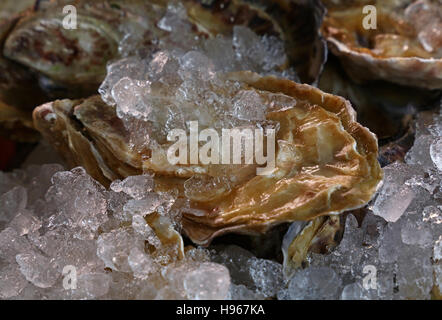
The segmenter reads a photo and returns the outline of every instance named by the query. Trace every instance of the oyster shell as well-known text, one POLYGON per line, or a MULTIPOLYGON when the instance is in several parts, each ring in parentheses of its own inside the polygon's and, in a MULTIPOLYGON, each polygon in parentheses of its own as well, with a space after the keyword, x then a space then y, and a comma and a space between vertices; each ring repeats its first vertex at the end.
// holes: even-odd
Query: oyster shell
POLYGON ((439 104, 441 94, 440 90, 428 90, 419 88, 407 87, 383 81, 373 81, 364 85, 356 83, 350 79, 340 67, 336 57, 331 56, 328 61, 319 80, 318 88, 326 92, 346 98, 351 102, 357 113, 357 121, 367 127, 378 136, 380 149, 379 160, 382 166, 398 161, 403 161, 406 152, 412 147, 414 140, 414 123, 413 119, 418 112, 439 104))
MULTIPOLYGON (((158 26, 166 11, 168 1, 114 0, 102 0, 94 1, 79 0, 75 1, 59 1, 33 12, 20 19, 7 38, 3 52, 5 56, 45 75, 57 83, 70 87, 79 87, 90 95, 94 93, 106 74, 106 62, 122 56, 135 54, 148 55, 162 46, 164 42, 172 42, 176 46, 175 38, 168 36, 167 28, 158 26), (67 3, 73 3, 77 9, 78 28, 74 30, 63 29, 63 6, 67 3), (135 50, 122 49, 126 46, 135 50)), ((186 0, 179 3, 184 6, 186 18, 191 25, 183 29, 179 36, 188 40, 190 47, 199 44, 194 38, 203 39, 223 35, 231 35, 234 25, 245 25, 261 36, 273 36, 285 42, 288 59, 278 67, 282 70, 292 66, 303 82, 312 83, 317 80, 325 59, 326 46, 317 31, 322 20, 323 8, 317 0, 311 2, 297 1, 281 1, 275 2, 267 0, 255 1, 240 0, 230 1, 204 1, 186 0)))
POLYGON ((283 266, 284 275, 289 280, 297 269, 305 266, 307 254, 310 252, 323 253, 324 250, 330 250, 338 244, 336 240, 337 236, 342 230, 343 225, 342 225, 340 216, 321 216, 309 222, 294 222, 290 227, 284 238, 282 248, 284 257, 283 266))
POLYGON ((331 52, 340 58, 347 72, 355 81, 362 82, 380 79, 400 84, 430 89, 442 89, 442 37, 440 31, 442 23, 442 7, 439 1, 414 1, 410 0, 368 1, 361 0, 359 1, 326 1, 328 12, 321 28, 321 32, 327 41, 331 52), (375 29, 363 27, 363 20, 368 15, 363 13, 364 5, 374 5, 377 10, 377 25, 375 29))
MULTIPOLYGON (((34 111, 34 122, 36 127, 62 154, 71 165, 82 165, 94 178, 106 184, 117 178, 138 174, 144 170, 155 171, 158 191, 178 189, 182 197, 189 198, 189 207, 183 209, 183 230, 196 244, 207 244, 215 237, 228 232, 255 233, 264 232, 274 225, 297 220, 310 220, 320 216, 334 214, 363 206, 371 199, 382 177, 382 173, 377 158, 377 139, 370 131, 356 122, 356 116, 349 102, 342 98, 325 93, 313 87, 270 76, 263 77, 251 72, 235 72, 219 76, 225 81, 223 94, 226 99, 232 99, 232 87, 258 93, 267 101, 266 121, 280 124, 277 134, 276 169, 268 175, 256 175, 256 166, 241 165, 224 167, 219 165, 173 165, 155 157, 152 149, 137 150, 129 147, 130 135, 116 114, 115 106, 109 106, 102 102, 98 96, 78 101, 67 100, 57 101, 41 106, 34 111), (274 97, 291 99, 296 103, 286 107, 274 97), (189 188, 199 192, 189 193, 189 188)), ((151 92, 156 97, 169 92, 151 92)), ((170 144, 164 143, 160 148, 167 148, 170 144)))
POLYGON ((79 25, 77 30, 63 29, 63 19, 67 16, 63 12, 63 8, 66 3, 61 2, 60 5, 52 5, 29 13, 20 19, 6 39, 4 46, 3 53, 6 57, 25 65, 41 73, 62 84, 81 86, 85 88, 96 85, 101 81, 105 74, 105 67, 108 60, 116 56, 118 49, 119 36, 117 30, 119 21, 118 13, 114 12, 110 6, 104 6, 102 1, 98 1, 92 5, 88 5, 86 1, 73 1, 77 9, 77 20, 79 25))

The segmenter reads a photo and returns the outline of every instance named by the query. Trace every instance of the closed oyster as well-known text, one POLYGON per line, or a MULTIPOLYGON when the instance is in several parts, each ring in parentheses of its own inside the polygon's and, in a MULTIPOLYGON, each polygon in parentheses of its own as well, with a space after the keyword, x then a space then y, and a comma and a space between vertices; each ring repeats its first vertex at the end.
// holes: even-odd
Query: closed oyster
POLYGON ((398 161, 403 161, 406 152, 412 147, 414 140, 414 117, 418 112, 439 104, 442 91, 409 87, 383 81, 373 81, 364 85, 356 83, 349 78, 339 66, 339 61, 334 57, 329 57, 328 61, 320 78, 318 88, 326 92, 346 98, 351 102, 357 113, 357 121, 367 127, 378 136, 380 149, 379 160, 382 166, 398 161))
MULTIPOLYGON (((228 106, 237 98, 238 94, 259 97, 265 107, 262 120, 257 122, 248 120, 249 125, 268 125, 277 126, 275 168, 264 175, 257 174, 258 165, 172 164, 154 154, 168 149, 173 143, 160 139, 153 129, 145 137, 154 142, 139 149, 130 146, 130 133, 117 114, 116 107, 107 105, 98 96, 82 101, 61 100, 41 106, 34 111, 34 122, 39 131, 65 156, 70 164, 81 165, 95 178, 107 184, 113 179, 148 171, 155 171, 158 191, 178 189, 181 197, 188 199, 188 207, 183 208, 183 231, 197 244, 208 244, 214 237, 228 232, 253 233, 264 232, 274 225, 297 220, 310 220, 320 216, 334 214, 363 206, 371 199, 382 177, 382 172, 377 161, 377 139, 370 131, 356 122, 354 112, 349 102, 342 98, 325 93, 313 87, 270 76, 263 77, 251 72, 236 72, 217 75, 210 83, 218 83, 211 94, 228 106)), ((152 87, 149 96, 161 101, 152 112, 158 115, 164 114, 175 98, 170 90, 152 87)), ((185 117, 212 110, 216 104, 192 100, 187 102, 185 117)), ((217 116, 201 115, 197 119, 205 127, 228 120, 228 113, 219 112, 217 116)), ((252 109, 260 109, 263 105, 253 105, 252 109)))
POLYGON ((33 8, 36 2, 35 0, 3 0, 0 4, 0 39, 4 39, 4 37, 12 26, 17 20, 22 12, 29 10, 33 8))
POLYGON ((340 58, 348 74, 355 80, 359 82, 380 79, 400 84, 430 89, 442 89, 442 36, 441 32, 442 20, 442 7, 439 1, 423 0, 416 1, 410 0, 369 1, 360 0, 358 1, 326 1, 328 12, 320 31, 326 39, 332 52, 340 58), (375 5, 376 13, 370 10, 364 11, 365 5, 375 5), (376 23, 367 15, 371 13, 376 15, 376 23), (365 22, 372 25, 364 25, 365 22))
POLYGON ((205 46, 200 41, 218 36, 232 36, 234 26, 243 26, 248 27, 253 36, 263 36, 271 47, 270 40, 275 39, 284 42, 287 59, 278 63, 275 70, 285 70, 292 66, 303 82, 312 83, 316 81, 324 63, 326 46, 317 31, 324 12, 318 0, 308 2, 300 1, 274 1, 264 0, 258 1, 236 0, 227 2, 223 1, 202 1, 186 0, 177 3, 173 1, 109 0, 88 1, 84 0, 58 1, 28 14, 19 21, 6 39, 4 50, 4 55, 39 72, 59 84, 70 87, 77 87, 93 95, 106 74, 106 63, 119 57, 135 54, 145 56, 161 48, 173 46, 178 51, 182 45, 187 51, 196 46, 205 46), (78 29, 65 29, 62 24, 67 14, 62 11, 66 4, 73 4, 77 11, 78 29))
POLYGON ((108 60, 116 56, 118 49, 119 36, 118 31, 118 25, 121 20, 118 19, 119 11, 113 11, 109 3, 106 7, 101 0, 88 5, 86 1, 73 1, 77 10, 77 29, 64 29, 63 24, 66 14, 62 11, 66 3, 62 2, 58 5, 51 5, 29 13, 20 19, 5 41, 3 52, 6 57, 25 65, 62 84, 80 86, 85 88, 96 85, 101 81, 105 73, 105 67, 108 60))

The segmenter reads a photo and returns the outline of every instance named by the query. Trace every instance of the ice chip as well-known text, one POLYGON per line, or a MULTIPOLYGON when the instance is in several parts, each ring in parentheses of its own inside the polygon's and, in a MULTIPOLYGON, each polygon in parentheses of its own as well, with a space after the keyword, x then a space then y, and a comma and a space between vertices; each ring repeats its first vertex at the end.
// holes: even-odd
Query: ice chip
POLYGON ((118 192, 123 192, 125 193, 134 199, 139 200, 143 199, 148 197, 153 189, 154 185, 154 181, 152 176, 147 174, 143 174, 145 175, 133 176, 128 177, 122 181, 116 180, 112 183, 110 187, 113 191, 118 192))
POLYGON ((266 297, 275 297, 279 289, 283 284, 283 280, 282 265, 276 262, 270 260, 253 258, 248 261, 251 277, 259 293, 266 297))
POLYGON ((288 288, 291 299, 296 300, 312 299, 319 300, 333 300, 338 298, 341 288, 341 280, 333 269, 325 267, 310 267, 299 271, 298 271, 290 281, 288 288))
POLYGON ((16 230, 10 227, 9 227, 0 232, 0 258, 12 263, 15 262, 15 257, 17 254, 30 251, 32 247, 28 240, 24 236, 20 236, 16 230))
POLYGON ((386 221, 393 222, 397 221, 405 211, 415 197, 415 193, 412 188, 405 184, 406 180, 411 176, 413 169, 408 165, 397 162, 384 168, 384 177, 383 184, 371 206, 373 213, 385 219, 386 221))
POLYGON ((13 188, 9 191, 0 196, 0 221, 8 222, 20 211, 24 210, 27 205, 27 193, 26 188, 19 186, 13 188))
POLYGON ((138 248, 133 248, 130 252, 128 258, 128 262, 133 272, 135 277, 145 279, 151 274, 157 270, 155 263, 151 257, 144 252, 143 252, 138 248))
POLYGON ((56 270, 48 258, 38 253, 31 251, 31 252, 19 254, 16 256, 16 260, 20 268, 21 273, 25 276, 26 279, 36 286, 40 288, 49 288, 53 286, 56 282, 60 275, 56 270))
POLYGON ((405 221, 402 222, 401 237, 403 243, 410 245, 417 245, 423 247, 430 247, 433 243, 433 239, 430 227, 419 219, 420 218, 418 214, 408 214, 405 221))
POLYGON ((200 300, 222 300, 227 298, 230 286, 230 278, 228 269, 221 265, 209 262, 204 262, 199 267, 185 275, 184 282, 184 288, 188 297, 191 299, 200 300))
POLYGON ((138 119, 147 120, 151 112, 152 108, 148 98, 150 91, 150 82, 133 80, 128 77, 123 77, 114 85, 111 91, 112 96, 117 105, 117 115, 121 118, 127 116, 131 116, 138 119))
POLYGON ((14 228, 18 233, 21 236, 37 231, 42 225, 42 221, 31 212, 27 210, 23 210, 20 212, 18 212, 16 216, 9 222, 8 226, 14 228))
POLYGON ((143 249, 144 245, 142 240, 134 235, 129 228, 125 228, 112 231, 108 233, 101 234, 97 241, 98 248, 97 249, 97 256, 102 259, 106 266, 117 271, 128 272, 132 271, 128 261, 128 258, 132 249, 136 248, 143 249))
POLYGON ((257 92, 253 91, 242 90, 235 96, 234 101, 234 111, 233 115, 238 118, 244 120, 265 120, 265 113, 267 108, 257 92))

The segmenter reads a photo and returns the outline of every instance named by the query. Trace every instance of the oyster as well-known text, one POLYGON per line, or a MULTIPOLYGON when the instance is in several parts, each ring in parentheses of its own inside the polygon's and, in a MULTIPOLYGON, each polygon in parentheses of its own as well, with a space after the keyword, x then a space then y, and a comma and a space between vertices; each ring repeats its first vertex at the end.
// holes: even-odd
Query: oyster
POLYGON ((318 88, 326 92, 346 98, 351 102, 357 113, 357 121, 367 127, 378 136, 380 149, 379 160, 383 167, 397 160, 402 161, 407 151, 412 147, 414 140, 414 117, 418 112, 439 104, 441 92, 437 90, 429 90, 403 86, 383 81, 373 81, 368 84, 362 85, 351 80, 339 66, 339 62, 333 55, 328 61, 319 80, 318 88))
POLYGON ((342 231, 341 216, 321 216, 309 222, 293 222, 283 240, 282 249, 284 257, 283 268, 284 266, 284 273, 286 278, 291 278, 296 270, 297 269, 305 266, 308 252, 324 253, 330 250, 337 245, 337 239, 342 231))
POLYGON ((416 1, 409 0, 393 1, 370 1, 360 0, 358 1, 326 1, 328 12, 321 28, 321 32, 328 42, 329 47, 334 54, 340 58, 347 72, 355 81, 362 82, 380 79, 404 85, 432 89, 442 89, 442 36, 441 32, 442 20, 442 7, 439 1, 420 0, 416 1), (375 13, 377 18, 376 25, 364 26, 364 22, 370 12, 363 10, 366 5, 374 5, 377 10, 375 13))
POLYGON ((79 26, 77 30, 63 29, 63 19, 67 16, 63 12, 64 2, 60 2, 60 5, 51 5, 29 13, 21 18, 7 37, 4 46, 3 52, 6 57, 25 65, 41 73, 62 84, 80 86, 86 88, 97 84, 104 78, 106 62, 117 54, 119 37, 117 31, 119 20, 117 19, 118 13, 111 10, 110 5, 105 7, 103 1, 98 1, 92 5, 88 5, 86 1, 72 1, 77 9, 77 19, 79 26))
POLYGON ((110 60, 123 56, 138 54, 145 56, 159 49, 172 45, 176 49, 184 45, 188 51, 195 46, 200 46, 203 39, 224 35, 232 35, 233 27, 238 25, 247 26, 259 36, 274 37, 284 42, 288 59, 276 67, 281 70, 293 67, 302 81, 312 83, 316 81, 324 63, 326 46, 317 31, 322 19, 323 10, 318 1, 307 2, 301 1, 228 1, 201 1, 187 0, 176 3, 172 1, 108 0, 89 1, 78 0, 76 1, 57 1, 34 12, 29 13, 21 19, 7 37, 3 51, 5 56, 39 72, 59 84, 69 87, 77 87, 90 95, 96 90, 106 74, 106 63, 110 60), (64 17, 63 8, 65 4, 74 4, 77 10, 78 28, 73 30, 63 28, 64 17), (304 19, 296 19, 299 15, 304 19))
MULTIPOLYGON (((313 87, 270 76, 263 77, 251 72, 234 72, 216 75, 202 90, 212 90, 213 99, 225 103, 224 107, 231 106, 238 94, 259 97, 264 103, 264 114, 260 121, 253 121, 260 116, 253 115, 245 122, 231 119, 225 123, 229 113, 225 109, 217 114, 213 109, 218 104, 195 100, 187 101, 184 116, 192 117, 202 111, 210 113, 196 119, 206 128, 220 121, 225 125, 234 122, 234 128, 245 124, 277 127, 275 168, 260 176, 255 169, 260 168, 257 164, 219 165, 213 164, 205 165, 171 164, 162 155, 171 147, 172 143, 161 139, 161 134, 155 133, 154 122, 146 122, 150 134, 143 136, 154 142, 139 148, 130 146, 130 132, 122 119, 117 116, 119 107, 106 105, 98 96, 78 101, 66 100, 56 101, 37 108, 34 112, 34 125, 62 154, 71 165, 82 165, 96 179, 106 184, 117 178, 138 174, 144 171, 156 172, 156 184, 159 191, 179 190, 180 196, 188 199, 188 206, 183 208, 183 230, 196 244, 207 244, 215 237, 228 232, 253 233, 263 232, 280 223, 298 220, 310 220, 320 216, 334 214, 363 206, 371 199, 382 177, 382 173, 377 158, 377 139, 370 131, 356 122, 355 114, 349 102, 342 98, 325 93, 313 87)), ((170 89, 151 87, 148 96, 157 99, 152 112, 154 116, 162 116, 171 104, 177 103, 170 89)), ((259 109, 263 106, 258 104, 247 110, 259 109)), ((142 127, 131 128, 140 131, 142 127)))

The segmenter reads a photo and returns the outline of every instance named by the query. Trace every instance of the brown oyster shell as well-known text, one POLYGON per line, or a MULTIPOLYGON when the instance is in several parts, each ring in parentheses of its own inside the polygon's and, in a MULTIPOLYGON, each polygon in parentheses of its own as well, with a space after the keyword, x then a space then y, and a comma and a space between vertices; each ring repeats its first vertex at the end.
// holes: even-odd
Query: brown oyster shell
MULTIPOLYGON (((215 199, 209 197, 191 201, 189 209, 184 209, 183 230, 196 244, 207 244, 215 237, 228 232, 253 233, 264 232, 274 225, 297 220, 310 220, 320 216, 334 214, 363 206, 371 199, 382 177, 382 173, 377 158, 377 139, 369 130, 356 122, 356 115, 349 102, 342 98, 325 93, 313 87, 270 76, 263 77, 251 72, 236 72, 225 75, 226 79, 237 81, 252 90, 268 93, 281 93, 297 99, 296 107, 271 109, 266 115, 267 119, 279 122, 281 127, 277 134, 277 140, 285 140, 299 152, 299 159, 286 150, 276 147, 276 170, 271 175, 247 177, 229 193, 215 199)), ((34 122, 36 127, 61 153, 71 165, 82 165, 96 179, 105 184, 114 179, 141 173, 152 155, 148 152, 142 154, 132 151, 128 146, 128 134, 115 112, 115 107, 107 106, 98 96, 82 101, 61 100, 41 106, 34 111, 34 122)), ((177 188, 183 195, 184 178, 172 170, 166 175, 160 171, 156 173, 157 187, 161 192, 177 188)))
MULTIPOLYGON (((344 66, 347 73, 357 82, 366 82, 372 80, 384 80, 404 85, 430 89, 442 89, 442 58, 437 54, 426 51, 419 43, 411 22, 407 22, 402 18, 404 10, 409 4, 415 2, 411 0, 365 1, 367 0, 349 1, 343 0, 339 1, 325 1, 328 12, 321 28, 321 33, 327 41, 330 49, 333 54, 339 57, 344 66), (361 10, 366 4, 375 5, 377 9, 377 30, 367 30, 363 28, 362 21, 365 16, 361 10), (375 41, 386 41, 383 51, 375 50, 375 41)), ((440 2, 434 1, 433 3, 442 10, 440 2)))
MULTIPOLYGON (((77 9, 78 23, 82 26, 74 30, 65 30, 62 26, 62 22, 65 17, 63 10, 64 2, 43 6, 21 18, 6 38, 3 52, 5 56, 30 68, 48 77, 56 83, 70 88, 75 87, 82 92, 87 92, 86 96, 93 94, 106 75, 106 63, 121 56, 117 47, 125 35, 118 27, 128 22, 144 21, 150 24, 143 37, 143 55, 147 55, 158 49, 158 41, 166 41, 167 32, 157 27, 157 23, 165 13, 167 1, 159 0, 152 1, 134 0, 72 0, 77 9)), ((235 25, 245 25, 260 35, 275 36, 285 42, 289 61, 279 67, 283 70, 292 65, 303 82, 314 83, 317 79, 325 62, 326 46, 318 31, 324 12, 319 0, 306 2, 297 0, 291 1, 284 0, 276 1, 265 0, 255 1, 248 0, 212 1, 185 0, 181 2, 186 8, 189 20, 193 25, 192 33, 202 38, 231 34, 235 25)))
POLYGON ((98 3, 88 6, 86 1, 72 1, 77 9, 77 16, 79 27, 75 30, 65 30, 62 24, 65 17, 63 10, 66 3, 54 3, 35 11, 29 12, 20 19, 5 40, 3 51, 4 56, 39 72, 44 75, 61 84, 69 86, 73 85, 86 88, 96 86, 102 81, 106 71, 105 67, 108 60, 117 55, 119 36, 117 31, 119 20, 117 15, 110 8, 98 3))

